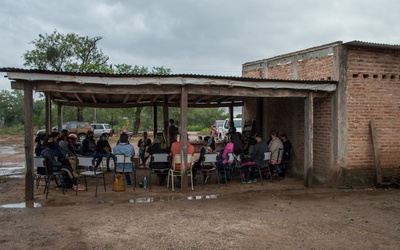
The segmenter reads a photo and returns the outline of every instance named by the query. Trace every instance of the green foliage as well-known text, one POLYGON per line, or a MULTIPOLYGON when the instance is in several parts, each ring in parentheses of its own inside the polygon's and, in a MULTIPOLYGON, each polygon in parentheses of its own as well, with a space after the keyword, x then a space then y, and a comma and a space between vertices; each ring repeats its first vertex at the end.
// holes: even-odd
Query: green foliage
POLYGON ((74 33, 70 33, 65 35, 59 33, 55 30, 52 34, 39 35, 39 37, 31 42, 35 47, 35 50, 27 51, 23 56, 25 61, 24 66, 28 66, 32 68, 43 70, 65 71, 70 72, 112 72, 107 63, 109 57, 104 54, 97 46, 102 37, 89 38, 88 36, 84 37, 74 33))
POLYGON ((20 125, 24 123, 23 116, 23 111, 24 109, 23 105, 24 95, 23 97, 23 92, 18 90, 14 90, 11 92, 7 90, 2 90, 0 93, 0 116, 5 118, 4 119, 4 126, 7 127, 16 125, 20 125))
POLYGON ((0 177, 0 183, 5 183, 12 180, 12 178, 8 177, 0 177))
POLYGON ((0 129, 0 135, 15 135, 24 134, 24 126, 20 124, 21 125, 16 125, 4 127, 5 128, 0 129))

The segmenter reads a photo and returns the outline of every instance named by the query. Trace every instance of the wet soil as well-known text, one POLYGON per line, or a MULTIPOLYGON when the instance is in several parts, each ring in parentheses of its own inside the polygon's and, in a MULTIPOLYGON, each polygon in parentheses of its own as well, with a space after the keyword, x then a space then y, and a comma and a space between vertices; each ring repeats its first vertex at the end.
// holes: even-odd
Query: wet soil
MULTIPOLYGON (((152 188, 130 188, 123 192, 112 192, 112 173, 106 173, 107 192, 100 185, 97 198, 94 196, 95 184, 94 180, 89 180, 88 191, 79 191, 77 195, 71 189, 64 195, 52 181, 49 197, 45 199, 43 182, 35 192, 35 201, 25 203, 25 182, 24 175, 12 175, 0 177, 0 249, 398 249, 400 244, 400 190, 367 188, 361 189, 338 189, 317 187, 305 188, 302 179, 291 176, 278 180, 267 180, 263 183, 241 184, 237 178, 220 188, 214 179, 202 189, 200 184, 196 185, 194 191, 177 189, 173 192, 165 186, 158 186, 154 179, 152 188)), ((0 138, 0 169, 16 167, 13 173, 24 170, 23 136, 13 136, 0 138)), ((138 169, 138 180, 149 173, 147 168, 138 169)))

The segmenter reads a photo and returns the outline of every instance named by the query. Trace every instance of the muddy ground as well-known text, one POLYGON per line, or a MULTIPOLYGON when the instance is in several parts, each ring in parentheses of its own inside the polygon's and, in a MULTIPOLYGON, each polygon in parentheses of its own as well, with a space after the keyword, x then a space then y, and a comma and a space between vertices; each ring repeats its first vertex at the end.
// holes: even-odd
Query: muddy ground
MULTIPOLYGON (((64 195, 52 182, 48 200, 44 197, 42 184, 35 191, 34 202, 24 203, 25 184, 24 175, 14 175, 0 178, 0 249, 209 249, 400 249, 400 189, 376 189, 372 187, 361 189, 337 189, 317 187, 304 188, 302 179, 289 176, 281 180, 268 180, 264 183, 241 184, 237 178, 228 184, 220 187, 213 181, 202 190, 201 185, 196 185, 194 191, 182 192, 179 188, 173 192, 164 186, 157 186, 154 181, 152 190, 140 188, 117 193, 112 191, 112 173, 106 173, 107 191, 100 187, 97 199, 94 195, 94 181, 89 182, 89 191, 79 191, 77 197, 71 189, 64 195)), ((23 136, 8 137, 4 135, 0 140, 0 170, 9 169, 2 174, 20 170, 24 165, 23 136)), ((148 174, 148 169, 138 169, 138 179, 148 174)))

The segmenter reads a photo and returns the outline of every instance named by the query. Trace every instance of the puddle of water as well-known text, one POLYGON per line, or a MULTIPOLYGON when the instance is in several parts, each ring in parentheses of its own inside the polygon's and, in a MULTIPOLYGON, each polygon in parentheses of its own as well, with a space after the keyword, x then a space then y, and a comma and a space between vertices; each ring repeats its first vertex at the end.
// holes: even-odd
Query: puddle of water
POLYGON ((0 150, 0 154, 14 154, 18 152, 14 150, 14 147, 8 146, 3 146, 0 150))
POLYGON ((212 199, 216 199, 221 195, 217 194, 212 194, 210 195, 205 195, 187 196, 186 198, 171 196, 151 197, 142 197, 131 199, 130 198, 129 203, 143 203, 160 202, 179 201, 181 201, 185 199, 189 200, 193 200, 212 199))
POLYGON ((2 176, 19 175, 24 173, 24 167, 25 169, 24 163, 1 163, 0 166, 0 177, 2 176), (17 167, 1 167, 6 165, 10 165, 14 166, 17 165, 17 167))
POLYGON ((0 205, 0 208, 36 208, 41 207, 43 206, 39 203, 33 202, 24 202, 20 203, 8 204, 0 205))

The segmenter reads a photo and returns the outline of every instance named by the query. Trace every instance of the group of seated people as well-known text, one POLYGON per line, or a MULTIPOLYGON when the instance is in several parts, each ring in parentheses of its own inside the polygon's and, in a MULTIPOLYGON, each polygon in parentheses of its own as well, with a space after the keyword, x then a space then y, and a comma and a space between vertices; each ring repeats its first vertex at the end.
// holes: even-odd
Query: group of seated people
MULTIPOLYGON (((88 131, 86 138, 82 142, 81 148, 77 152, 76 143, 77 135, 68 133, 67 129, 60 132, 53 132, 49 135, 44 136, 40 135, 35 139, 37 146, 35 150, 36 155, 50 158, 53 168, 66 172, 65 182, 70 189, 72 187, 82 191, 85 187, 82 185, 75 186, 77 174, 76 167, 77 155, 92 156, 95 160, 95 168, 98 168, 104 157, 106 158, 107 171, 110 171, 110 159, 114 159, 115 170, 116 172, 123 167, 120 163, 116 164, 116 154, 123 154, 127 156, 135 156, 135 147, 129 143, 129 137, 127 133, 121 133, 116 146, 112 150, 108 140, 108 134, 103 133, 97 142, 93 139, 93 131, 88 131)), ((170 146, 167 142, 162 132, 157 132, 152 143, 148 136, 147 132, 143 132, 143 138, 138 141, 139 155, 141 161, 141 165, 145 165, 146 161, 155 153, 170 153, 172 164, 175 155, 181 153, 181 141, 173 142, 170 146)), ((268 142, 263 141, 262 137, 258 134, 253 137, 255 141, 251 153, 245 157, 242 158, 242 162, 250 162, 256 165, 261 165, 264 158, 264 152, 271 151, 271 164, 279 164, 282 159, 282 156, 278 158, 279 149, 289 146, 284 146, 276 131, 272 131, 268 142)), ((228 135, 228 141, 223 149, 219 152, 216 165, 203 166, 203 168, 210 168, 217 167, 222 182, 226 181, 230 181, 231 177, 228 171, 228 177, 225 170, 232 168, 232 160, 228 158, 230 153, 237 156, 243 154, 243 144, 240 134, 234 131, 230 131, 228 135)), ((188 163, 188 168, 193 167, 193 178, 195 181, 197 173, 202 167, 201 165, 205 154, 216 153, 216 144, 213 136, 206 136, 198 158, 192 163, 188 163)), ((242 164, 242 183, 250 183, 258 181, 249 170, 250 164, 242 164)), ((154 169, 165 169, 172 166, 168 163, 155 163, 150 166, 154 169)), ((157 172, 159 185, 164 184, 168 172, 157 172)), ((196 151, 187 136, 187 154, 193 155, 196 151)), ((131 185, 131 181, 129 173, 125 173, 126 185, 131 185)), ((201 183, 206 183, 209 177, 203 172, 201 183)), ((286 135, 282 136, 283 141, 291 147, 286 135)), ((290 151, 288 148, 283 157, 290 151)), ((178 188, 180 185, 180 177, 178 180, 178 188)), ((179 164, 176 168, 180 168, 179 164)))

